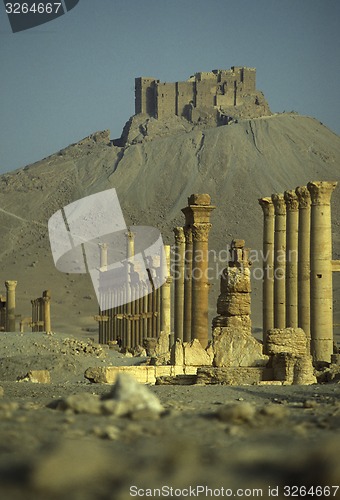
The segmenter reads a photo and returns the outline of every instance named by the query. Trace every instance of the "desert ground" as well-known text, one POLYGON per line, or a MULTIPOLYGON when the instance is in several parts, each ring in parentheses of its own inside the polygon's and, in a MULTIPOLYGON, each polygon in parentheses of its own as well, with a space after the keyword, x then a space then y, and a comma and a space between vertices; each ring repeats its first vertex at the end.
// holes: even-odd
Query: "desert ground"
MULTIPOLYGON (((0 488, 2 498, 19 499, 126 499, 135 496, 152 496, 155 489, 163 487, 163 497, 170 496, 170 487, 174 496, 185 497, 189 488, 204 499, 210 496, 286 497, 288 489, 284 486, 313 487, 323 499, 329 494, 325 487, 339 485, 340 463, 338 458, 340 413, 340 387, 338 376, 332 382, 307 386, 181 386, 161 385, 151 386, 146 389, 157 397, 162 406, 161 413, 131 411, 128 415, 119 416, 108 410, 99 412, 91 398, 111 398, 112 386, 105 384, 93 384, 84 378, 84 370, 90 366, 122 365, 145 362, 145 358, 130 358, 110 349, 100 347, 91 340, 78 340, 62 334, 47 335, 43 333, 3 333, 0 339, 1 352, 6 354, 1 363, 0 433, 1 437, 0 488), (24 379, 29 370, 50 368, 51 384, 37 384, 24 379)), ((339 492, 332 488, 330 496, 339 497, 339 492)), ((162 497, 156 490, 155 498, 162 497)))

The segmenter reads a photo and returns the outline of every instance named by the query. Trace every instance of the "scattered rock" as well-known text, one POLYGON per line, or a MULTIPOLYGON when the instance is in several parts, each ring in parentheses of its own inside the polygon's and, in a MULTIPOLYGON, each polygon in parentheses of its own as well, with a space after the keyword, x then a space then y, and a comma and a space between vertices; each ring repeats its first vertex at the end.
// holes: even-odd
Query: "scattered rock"
POLYGON ((50 384, 51 382, 50 372, 47 370, 30 370, 26 375, 22 377, 18 377, 17 381, 21 382, 28 381, 33 383, 50 384))
POLYGON ((238 424, 251 422, 255 418, 256 410, 255 406, 247 402, 239 402, 241 403, 225 405, 218 409, 217 416, 221 421, 231 423, 238 424))

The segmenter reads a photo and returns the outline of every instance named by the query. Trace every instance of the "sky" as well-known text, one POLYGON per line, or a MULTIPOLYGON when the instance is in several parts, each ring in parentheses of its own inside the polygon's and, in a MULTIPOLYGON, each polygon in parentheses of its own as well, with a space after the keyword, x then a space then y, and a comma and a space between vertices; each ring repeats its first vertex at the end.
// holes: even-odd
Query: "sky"
POLYGON ((124 124, 134 112, 134 79, 139 76, 153 77, 169 82, 186 80, 193 73, 240 66, 256 67, 257 73, 257 88, 263 91, 273 112, 296 111, 301 114, 315 117, 336 133, 340 135, 340 98, 339 94, 340 66, 340 0, 79 0, 78 4, 66 14, 46 24, 13 34, 2 1, 0 5, 0 173, 11 171, 44 158, 96 131, 110 129, 112 139, 120 137, 124 124))

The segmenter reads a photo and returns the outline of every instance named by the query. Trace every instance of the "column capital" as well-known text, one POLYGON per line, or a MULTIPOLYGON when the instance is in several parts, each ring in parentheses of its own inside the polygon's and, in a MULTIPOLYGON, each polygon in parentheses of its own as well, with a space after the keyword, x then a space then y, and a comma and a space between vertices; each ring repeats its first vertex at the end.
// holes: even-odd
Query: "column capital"
POLYGON ((7 280, 6 282, 5 280, 5 285, 7 290, 15 290, 15 289, 17 285, 17 281, 11 280, 7 280))
POLYGON ((284 195, 282 194, 274 193, 276 194, 272 194, 271 198, 274 206, 275 214, 276 215, 286 215, 286 206, 284 198, 284 195))
POLYGON ((258 199, 258 201, 262 209, 265 216, 274 216, 274 206, 271 198, 269 197, 266 197, 258 199))
POLYGON ((337 185, 337 181, 312 181, 307 184, 307 187, 311 195, 312 205, 330 205, 330 202, 332 194, 337 185))
POLYGON ((177 244, 181 243, 185 243, 185 239, 184 228, 180 226, 178 227, 173 228, 173 230, 175 238, 175 243, 177 244))
POLYGON ((193 240, 192 231, 192 230, 191 226, 184 226, 183 229, 184 234, 185 238, 185 242, 188 244, 191 244, 193 240))
POLYGON ((287 212, 288 211, 293 212, 297 212, 299 207, 299 203, 297 195, 294 190, 286 190, 284 193, 284 198, 286 205, 287 212))
POLYGON ((298 198, 299 204, 299 208, 301 209, 305 208, 309 208, 311 204, 311 198, 309 190, 308 190, 307 186, 298 186, 295 190, 295 192, 298 198))
POLYGON ((212 224, 208 223, 196 223, 192 225, 192 236, 194 241, 208 242, 208 238, 210 230, 212 226, 212 224))

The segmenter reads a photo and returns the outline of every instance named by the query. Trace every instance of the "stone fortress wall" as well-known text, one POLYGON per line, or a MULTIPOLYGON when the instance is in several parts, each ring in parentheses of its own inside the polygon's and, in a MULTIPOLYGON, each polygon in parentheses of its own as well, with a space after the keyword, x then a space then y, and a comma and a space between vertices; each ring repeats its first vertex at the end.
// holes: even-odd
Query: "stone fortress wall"
POLYGON ((186 81, 169 83, 159 81, 154 78, 139 77, 135 79, 135 114, 145 114, 160 120, 166 119, 175 115, 183 117, 192 122, 206 121, 208 117, 213 117, 220 124, 226 124, 229 116, 240 118, 249 118, 271 114, 269 107, 262 93, 256 89, 256 68, 232 66, 230 70, 214 70, 210 72, 197 72, 186 81))

